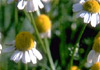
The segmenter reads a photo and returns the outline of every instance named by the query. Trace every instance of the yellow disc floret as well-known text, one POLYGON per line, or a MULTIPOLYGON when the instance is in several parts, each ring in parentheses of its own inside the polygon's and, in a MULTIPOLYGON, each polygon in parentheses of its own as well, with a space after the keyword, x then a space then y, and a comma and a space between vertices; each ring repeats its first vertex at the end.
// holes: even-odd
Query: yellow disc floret
POLYGON ((39 32, 42 33, 46 32, 51 29, 51 22, 48 16, 47 16, 43 14, 39 16, 38 16, 35 21, 36 21, 36 25, 39 32))
POLYGON ((95 50, 95 51, 100 53, 100 32, 96 35, 93 46, 93 50, 95 50))
POLYGON ((81 70, 76 66, 72 66, 71 69, 72 70, 81 70))
POLYGON ((100 62, 98 62, 92 66, 91 69, 92 70, 100 70, 100 62))
POLYGON ((95 0, 90 0, 86 1, 83 5, 83 9, 89 12, 94 13, 98 13, 100 9, 100 7, 99 3, 95 0))
POLYGON ((28 32, 21 32, 16 36, 15 45, 16 49, 23 51, 29 50, 33 48, 35 44, 34 42, 34 38, 33 38, 32 34, 31 34, 28 32))

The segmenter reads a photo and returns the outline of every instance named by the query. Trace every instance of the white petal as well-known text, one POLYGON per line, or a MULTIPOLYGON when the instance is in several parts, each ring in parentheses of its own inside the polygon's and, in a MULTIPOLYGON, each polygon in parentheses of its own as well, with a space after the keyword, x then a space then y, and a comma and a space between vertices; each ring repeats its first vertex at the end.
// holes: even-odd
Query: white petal
POLYGON ((91 13, 89 13, 87 12, 84 17, 84 23, 89 23, 91 19, 91 13))
POLYGON ((21 2, 20 0, 17 6, 19 10, 20 10, 24 9, 25 5, 26 7, 27 1, 25 1, 21 0, 21 2))
POLYGON ((86 11, 82 11, 84 10, 80 11, 80 12, 76 14, 76 18, 80 17, 83 18, 86 13, 86 11))
POLYGON ((14 60, 16 63, 22 58, 23 54, 23 52, 21 51, 19 51, 16 56, 16 59, 14 60))
POLYGON ((29 52, 30 58, 33 64, 36 64, 37 63, 37 59, 36 58, 33 54, 32 50, 29 50, 29 52))
POLYGON ((100 57, 99 53, 96 53, 95 51, 95 55, 93 57, 93 64, 94 64, 99 61, 99 57, 100 57))
POLYGON ((17 59, 15 58, 19 56, 19 52, 20 51, 16 50, 13 55, 12 55, 10 59, 14 61, 17 59))
POLYGON ((2 49, 2 45, 0 43, 0 51, 2 49))
POLYGON ((36 0, 31 0, 27 1, 27 4, 25 8, 27 12, 33 12, 37 10, 38 9, 38 5, 35 3, 33 2, 36 0))
POLYGON ((40 33, 41 38, 46 38, 46 37, 50 38, 51 36, 51 28, 50 30, 46 31, 48 32, 40 33))
POLYGON ((38 59, 39 60, 41 60, 43 58, 40 52, 34 48, 32 48, 32 50, 34 54, 38 59))
POLYGON ((73 12, 77 12, 82 10, 83 8, 81 4, 77 3, 78 4, 74 4, 73 7, 73 12))
POLYGON ((97 22, 96 19, 96 14, 92 14, 91 19, 91 25, 94 27, 96 27, 97 22))
POLYGON ((99 24, 100 22, 100 15, 98 13, 96 16, 97 24, 99 24))
POLYGON ((16 49, 14 48, 16 47, 11 46, 11 47, 3 49, 2 51, 3 53, 10 52, 16 49))
POLYGON ((30 58, 28 52, 29 51, 25 51, 25 54, 23 54, 22 61, 22 62, 26 64, 26 63, 30 62, 30 58))
POLYGON ((43 3, 39 0, 37 0, 37 1, 39 8, 43 8, 44 7, 43 3))
POLYGON ((95 51, 93 50, 91 50, 88 55, 87 60, 88 63, 92 63, 93 59, 92 61, 94 54, 95 56, 95 51))
POLYGON ((50 38, 51 38, 51 28, 47 33, 47 37, 50 38))

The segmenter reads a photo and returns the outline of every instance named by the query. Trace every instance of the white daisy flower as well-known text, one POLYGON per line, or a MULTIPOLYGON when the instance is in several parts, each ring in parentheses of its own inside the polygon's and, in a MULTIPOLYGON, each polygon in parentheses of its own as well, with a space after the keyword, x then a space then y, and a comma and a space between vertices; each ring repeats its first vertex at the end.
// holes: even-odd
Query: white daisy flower
POLYGON ((0 43, 0 53, 1 55, 2 46, 0 43))
POLYGON ((92 23, 90 24, 94 27, 96 27, 96 25, 100 23, 100 7, 99 3, 95 0, 81 0, 80 2, 73 5, 73 12, 78 12, 76 16, 78 18, 79 17, 84 18, 84 23, 92 23))
POLYGON ((100 62, 100 31, 95 38, 92 50, 90 51, 87 58, 87 62, 90 63, 95 64, 93 63, 100 62))
POLYGON ((19 10, 21 10, 25 8, 26 11, 28 12, 32 12, 36 11, 40 8, 43 8, 44 6, 40 0, 25 0, 27 1, 22 0, 20 1, 19 2, 17 6, 19 10))
POLYGON ((38 16, 35 21, 36 21, 36 25, 42 39, 43 38, 47 37, 50 38, 51 36, 51 22, 48 16, 43 14, 39 16, 38 16))
POLYGON ((12 44, 13 46, 10 47, 3 50, 2 52, 9 52, 14 51, 14 52, 10 59, 16 62, 16 63, 19 62, 22 58, 22 62, 26 64, 30 62, 33 62, 31 63, 36 64, 37 63, 37 59, 40 60, 43 58, 41 54, 36 48, 36 42, 34 40, 33 36, 28 32, 20 32, 16 37, 15 43, 14 41, 12 44))

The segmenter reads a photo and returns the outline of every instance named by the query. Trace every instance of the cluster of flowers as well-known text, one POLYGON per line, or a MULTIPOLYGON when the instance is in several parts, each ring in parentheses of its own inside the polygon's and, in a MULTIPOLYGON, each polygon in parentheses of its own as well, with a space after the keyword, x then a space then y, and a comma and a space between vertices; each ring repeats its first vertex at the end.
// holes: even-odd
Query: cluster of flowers
POLYGON ((96 25, 100 23, 100 3, 99 5, 100 2, 97 0, 80 0, 80 2, 73 5, 73 12, 78 12, 76 16, 78 18, 79 17, 84 18, 84 23, 92 23, 90 24, 94 27, 96 27, 96 25))
MULTIPOLYGON (((73 7, 73 12, 78 12, 76 15, 77 18, 80 17, 84 19, 84 23, 91 23, 91 26, 96 27, 96 25, 100 23, 100 0, 80 0, 79 3, 74 4, 73 7)), ((91 70, 100 70, 100 31, 95 38, 92 50, 90 51, 87 58, 87 62, 93 65, 91 68, 91 70)))
MULTIPOLYGON (((23 10, 24 9, 28 12, 32 12, 37 11, 40 7, 42 9, 44 6, 42 2, 41 1, 41 0, 8 0, 8 2, 7 0, 8 4, 14 2, 12 1, 16 1, 17 2, 17 6, 19 10, 23 10)), ((42 0, 44 2, 49 2, 49 0, 42 0)))
MULTIPOLYGON (((31 33, 27 32, 20 32, 16 37, 14 41, 11 43, 5 45, 9 45, 10 47, 2 50, 2 48, 1 43, 0 46, 0 52, 1 54, 1 49, 3 54, 4 53, 9 52, 15 51, 14 52, 10 59, 11 60, 17 63, 18 62, 22 59, 22 62, 26 64, 30 62, 33 62, 31 63, 35 64, 37 63, 37 59, 40 60, 43 58, 41 54, 36 48, 36 44, 37 44, 35 40, 35 39, 31 33)), ((43 38, 47 37, 50 38, 51 36, 51 22, 48 16, 46 15, 42 14, 38 16, 35 21, 36 22, 36 26, 40 34, 40 37, 43 38)), ((17 3, 18 1, 18 6, 17 4, 18 9, 22 10, 23 9, 25 8, 27 12, 33 12, 38 10, 38 7, 43 8, 44 6, 40 0, 18 0, 17 3)), ((8 0, 8 3, 10 3, 14 1, 15 0, 8 0)), ((45 1, 49 1, 47 0, 42 0, 45 1)))

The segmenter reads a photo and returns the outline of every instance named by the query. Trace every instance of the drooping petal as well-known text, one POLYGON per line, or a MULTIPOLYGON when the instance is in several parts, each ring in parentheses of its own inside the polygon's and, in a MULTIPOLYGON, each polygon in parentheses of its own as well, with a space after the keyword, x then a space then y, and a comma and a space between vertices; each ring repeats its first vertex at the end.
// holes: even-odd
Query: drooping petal
POLYGON ((33 54, 32 50, 29 50, 29 52, 30 58, 33 64, 36 64, 37 63, 37 59, 36 58, 33 54))
POLYGON ((17 6, 19 10, 23 10, 25 7, 27 3, 27 1, 25 1, 21 0, 21 2, 20 0, 17 6))
POLYGON ((38 59, 39 60, 41 60, 43 58, 40 52, 34 48, 32 48, 32 50, 34 54, 38 59))
POLYGON ((36 0, 39 8, 43 8, 44 6, 42 2, 40 0, 36 0))
POLYGON ((2 45, 0 43, 0 51, 2 49, 2 45))
POLYGON ((100 57, 99 53, 96 53, 95 51, 95 55, 93 57, 93 64, 96 64, 94 63, 99 62, 99 57, 100 57))
POLYGON ((15 62, 17 63, 22 57, 23 56, 23 52, 21 51, 20 50, 19 54, 18 58, 17 56, 15 62))
POLYGON ((80 11, 80 12, 76 14, 76 18, 80 17, 83 18, 84 18, 84 17, 86 13, 86 11, 82 11, 84 10, 80 11))
POLYGON ((16 49, 14 48, 16 47, 11 46, 11 47, 3 49, 2 51, 3 53, 10 52, 16 49))
POLYGON ((20 54, 21 53, 17 50, 16 50, 13 55, 12 55, 10 59, 14 61, 17 59, 20 54))
POLYGON ((27 6, 26 4, 25 10, 28 12, 34 12, 35 10, 34 11, 35 8, 33 2, 33 0, 29 0, 28 2, 27 0, 27 6))
POLYGON ((91 19, 91 13, 89 13, 87 12, 84 17, 84 23, 89 23, 91 19))
POLYGON ((91 19, 91 25, 94 27, 96 27, 97 22, 96 19, 96 14, 92 14, 91 19))
POLYGON ((83 8, 81 4, 77 3, 73 5, 73 12, 77 12, 82 10, 83 8))
POLYGON ((22 62, 26 64, 29 62, 30 62, 30 58, 28 52, 29 51, 25 51, 25 53, 23 53, 22 62))
POLYGON ((88 63, 92 63, 94 55, 95 55, 95 51, 93 50, 91 50, 88 55, 87 57, 87 61, 88 63))

